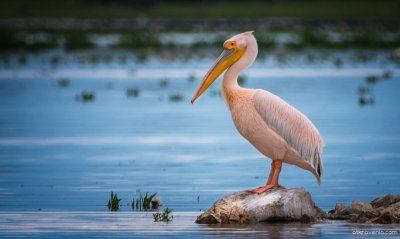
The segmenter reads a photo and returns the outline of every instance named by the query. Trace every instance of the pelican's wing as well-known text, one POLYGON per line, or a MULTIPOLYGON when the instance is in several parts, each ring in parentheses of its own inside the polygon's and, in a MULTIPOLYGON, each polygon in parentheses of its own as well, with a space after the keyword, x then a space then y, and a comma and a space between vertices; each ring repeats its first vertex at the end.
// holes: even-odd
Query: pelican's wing
POLYGON ((302 159, 306 161, 315 169, 319 176, 321 176, 323 171, 322 150, 324 143, 317 129, 313 124, 306 116, 296 109, 277 96, 264 90, 256 90, 253 99, 256 110, 268 126, 274 130, 279 135, 285 139, 290 146, 298 152, 302 159))

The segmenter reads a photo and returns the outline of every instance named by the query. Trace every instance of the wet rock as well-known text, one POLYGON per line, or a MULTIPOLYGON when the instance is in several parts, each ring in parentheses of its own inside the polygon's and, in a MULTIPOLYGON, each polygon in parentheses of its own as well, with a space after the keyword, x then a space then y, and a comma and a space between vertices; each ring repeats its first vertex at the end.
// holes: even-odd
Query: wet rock
POLYGON ((151 201, 152 209, 157 209, 163 205, 160 197, 159 196, 156 196, 152 197, 151 201))
POLYGON ((218 223, 231 224, 243 224, 263 222, 292 221, 311 222, 323 217, 325 213, 314 204, 309 193, 302 188, 298 189, 290 189, 276 188, 278 189, 269 190, 261 194, 257 194, 245 191, 239 192, 226 196, 219 200, 209 209, 197 218, 196 223, 207 224, 214 224, 218 223))
POLYGON ((336 203, 335 209, 331 210, 327 215, 326 218, 330 219, 339 220, 349 220, 350 222, 365 223, 376 223, 385 224, 400 223, 400 195, 386 195, 386 196, 375 199, 370 203, 364 201, 358 200, 353 201, 351 205, 347 206, 347 207, 340 203, 336 203))

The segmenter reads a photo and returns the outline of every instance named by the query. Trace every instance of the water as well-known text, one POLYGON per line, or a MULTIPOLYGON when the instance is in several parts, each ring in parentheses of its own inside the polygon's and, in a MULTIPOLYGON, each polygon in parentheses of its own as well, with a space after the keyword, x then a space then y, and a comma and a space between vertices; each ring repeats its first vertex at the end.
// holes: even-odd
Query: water
MULTIPOLYGON (((201 78, 214 59, 210 58, 170 59, 151 57, 146 61, 139 61, 129 54, 126 63, 115 57, 108 62, 88 63, 78 60, 87 53, 68 53, 53 51, 47 53, 27 55, 27 64, 19 64, 16 56, 0 66, 0 202, 0 237, 66 238, 87 237, 142 237, 155 236, 186 237, 265 237, 270 238, 303 237, 309 238, 354 237, 355 230, 399 229, 395 226, 361 225, 342 222, 329 222, 322 224, 305 224, 293 223, 250 226, 208 226, 194 224, 195 218, 222 196, 242 190, 264 185, 269 169, 270 160, 261 155, 237 133, 224 102, 218 94, 219 81, 192 106, 189 101, 201 78), (151 212, 132 212, 130 204, 139 191, 157 193, 161 198, 165 207, 173 208, 174 218, 173 223, 154 223, 151 212), (112 191, 122 198, 120 212, 109 213, 106 204, 112 191), (91 102, 76 101, 76 96, 84 90, 95 92, 95 100, 91 102), (138 97, 127 97, 127 88, 136 88, 140 90, 138 97), (61 78, 69 79, 68 87, 60 87, 57 81, 61 78), (56 55, 63 56, 57 65, 50 60, 56 55), (184 100, 172 101, 171 95, 180 95, 184 100)), ((330 61, 309 61, 301 54, 286 62, 270 56, 260 59, 246 73, 246 87, 266 89, 280 96, 306 114, 319 129, 326 143, 324 151, 325 173, 320 187, 310 173, 293 166, 284 165, 280 180, 288 188, 305 187, 320 208, 330 211, 338 201, 347 204, 356 199, 370 201, 381 195, 399 193, 400 143, 400 93, 400 71, 395 63, 387 61, 390 52, 376 51, 372 60, 360 63, 351 60, 354 52, 327 52, 344 61, 339 69, 330 61), (360 91, 363 87, 367 89, 366 97, 374 97, 374 104, 359 105, 360 91), (378 75, 380 80, 375 83, 366 83, 365 76, 378 75), (381 77, 384 71, 390 71, 389 80, 381 77)), ((121 52, 109 52, 116 55, 121 52)))

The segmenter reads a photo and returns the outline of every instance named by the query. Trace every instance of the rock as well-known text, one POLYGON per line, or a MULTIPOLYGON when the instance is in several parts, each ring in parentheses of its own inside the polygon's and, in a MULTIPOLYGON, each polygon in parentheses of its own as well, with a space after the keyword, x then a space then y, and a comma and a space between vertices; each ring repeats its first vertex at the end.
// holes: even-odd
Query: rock
POLYGON ((353 201, 351 205, 347 206, 347 207, 340 203, 337 203, 335 209, 331 210, 327 215, 326 218, 330 219, 339 220, 349 220, 350 222, 365 223, 376 223, 385 224, 400 223, 400 195, 386 195, 386 196, 374 199, 370 204, 364 201, 357 200, 353 201))
POLYGON ((239 192, 226 196, 214 203, 212 207, 198 217, 195 223, 208 224, 214 224, 218 223, 231 224, 243 224, 263 222, 292 221, 311 222, 323 217, 325 213, 314 204, 309 193, 302 188, 298 189, 289 189, 277 188, 265 192, 261 194, 257 194, 245 191, 239 192))
MULTIPOLYGON (((370 223, 391 224, 396 223, 400 223, 400 202, 396 202, 398 203, 394 203, 380 211, 380 213, 375 217, 366 222, 370 223)), ((378 209, 382 208, 384 207, 380 207, 378 209)))
POLYGON ((161 198, 160 197, 156 195, 157 196, 154 196, 151 200, 152 209, 157 209, 163 205, 162 202, 161 198))
POLYGON ((357 223, 374 223, 385 224, 400 223, 400 195, 387 195, 375 199, 370 203, 359 200, 354 200, 348 207, 341 203, 337 203, 333 209, 326 213, 317 207, 312 200, 310 194, 302 188, 298 189, 291 189, 277 188, 265 192, 261 194, 257 194, 245 191, 239 192, 226 196, 215 202, 213 206, 197 218, 196 223, 207 224, 245 224, 263 222, 298 221, 305 223, 312 222, 321 219, 344 220, 357 223))
POLYGON ((340 211, 344 209, 345 208, 344 204, 340 203, 336 203, 334 211, 335 210, 336 211, 340 211))
POLYGON ((400 202, 400 194, 396 195, 387 195, 383 197, 377 198, 372 201, 371 204, 374 207, 372 208, 377 208, 382 207, 386 208, 391 205, 395 203, 400 202))
POLYGON ((360 213, 371 212, 373 211, 373 209, 370 203, 364 201, 358 200, 354 200, 350 206, 346 207, 339 211, 342 214, 347 215, 354 214, 359 215, 360 213))

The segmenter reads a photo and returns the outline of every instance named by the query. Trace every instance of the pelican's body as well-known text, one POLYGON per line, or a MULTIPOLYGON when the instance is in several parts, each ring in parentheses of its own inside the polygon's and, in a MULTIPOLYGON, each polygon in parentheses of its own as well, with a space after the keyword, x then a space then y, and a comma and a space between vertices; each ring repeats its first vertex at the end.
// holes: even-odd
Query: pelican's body
POLYGON ((240 134, 245 138, 259 151, 266 156, 272 159, 271 170, 266 185, 250 191, 258 193, 263 192, 270 188, 279 186, 278 180, 282 162, 292 164, 312 172, 316 177, 319 184, 323 169, 322 154, 323 141, 317 129, 306 116, 277 96, 267 91, 258 89, 248 89, 240 87, 237 82, 237 78, 242 71, 252 64, 256 57, 258 50, 256 40, 250 31, 237 35, 231 38, 224 43, 225 50, 210 69, 193 98, 192 103, 203 93, 222 72, 226 71, 223 77, 222 86, 222 90, 224 97, 231 112, 232 118, 235 125, 240 134))

